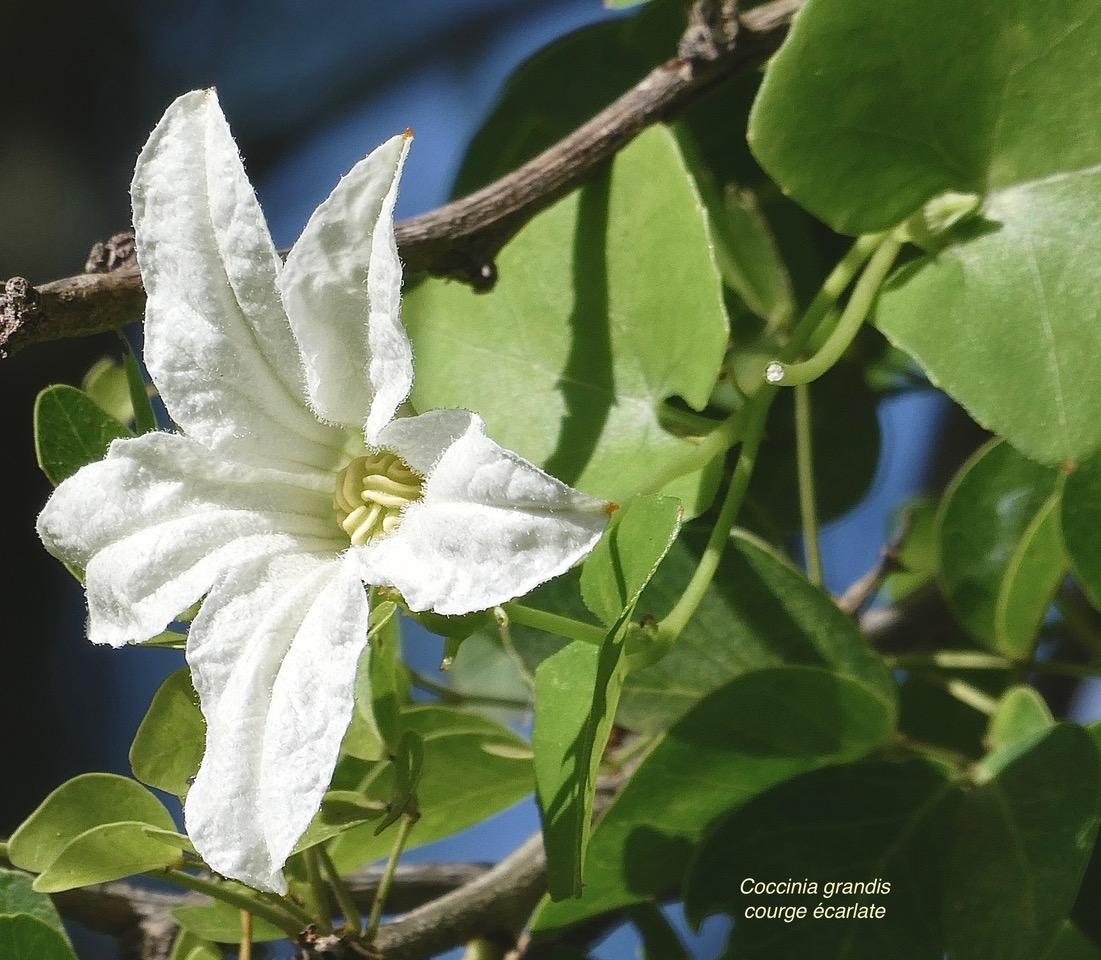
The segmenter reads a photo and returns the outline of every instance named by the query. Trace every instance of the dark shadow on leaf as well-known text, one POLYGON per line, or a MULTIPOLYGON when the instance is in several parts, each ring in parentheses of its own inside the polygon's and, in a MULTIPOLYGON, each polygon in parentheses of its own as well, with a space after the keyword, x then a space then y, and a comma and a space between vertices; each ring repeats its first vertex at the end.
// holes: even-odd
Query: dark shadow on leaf
POLYGON ((853 722, 860 719, 848 716, 842 700, 842 681, 830 672, 814 669, 769 668, 751 672, 738 677, 706 698, 670 731, 670 736, 683 743, 698 744, 711 750, 718 748, 759 758, 794 758, 824 756, 839 752, 853 732, 853 722))
POLYGON ((659 896, 669 892, 670 879, 684 874, 695 852, 695 848, 691 841, 683 837, 671 837, 652 826, 643 824, 633 829, 627 837, 624 847, 623 866, 625 884, 630 893, 647 896, 659 896))
POLYGON ((580 190, 573 253, 573 309, 569 318, 572 340, 569 355, 556 387, 562 394, 566 409, 555 449, 545 463, 545 469, 565 482, 574 484, 588 463, 609 416, 615 390, 608 309, 608 284, 606 250, 610 185, 610 174, 606 172, 580 190))

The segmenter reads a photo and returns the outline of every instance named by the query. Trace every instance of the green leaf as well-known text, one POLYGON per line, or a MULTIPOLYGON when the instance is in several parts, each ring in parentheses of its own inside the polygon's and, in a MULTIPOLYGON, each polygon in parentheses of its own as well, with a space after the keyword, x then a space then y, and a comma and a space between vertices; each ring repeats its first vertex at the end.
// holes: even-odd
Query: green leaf
POLYGON ((0 916, 10 916, 22 914, 34 916, 54 929, 63 939, 65 943, 69 942, 59 915, 50 898, 34 890, 32 886, 32 877, 24 872, 4 869, 0 868, 0 916))
MULTIPOLYGON (((483 717, 448 707, 418 706, 402 711, 402 726, 424 740, 424 757, 416 796, 421 817, 410 834, 409 849, 467 828, 527 796, 533 788, 532 765, 527 742, 509 730, 483 717)), ((340 871, 347 872, 388 854, 392 843, 390 835, 375 837, 373 824, 369 823, 345 831, 333 840, 329 850, 340 871)), ((337 789, 357 789, 362 779, 369 777, 374 765, 348 758, 332 784, 337 789)), ((389 765, 370 792, 370 797, 389 797, 393 789, 393 767, 389 765)))
POLYGON ((1092 848, 1101 811, 1101 770, 1097 750, 1087 733, 1078 726, 1060 724, 1017 746, 1013 754, 1004 754, 1001 761, 980 767, 980 774, 994 775, 963 796, 954 827, 953 852, 948 866, 945 915, 949 955, 955 960, 984 960, 995 955, 1001 960, 1029 960, 1042 954, 1071 910, 1092 848))
POLYGON ((213 942, 200 938, 186 929, 181 929, 175 941, 169 960, 224 960, 224 955, 221 949, 213 942))
POLYGON ((1080 463, 1101 446, 1101 420, 1091 414, 1100 401, 1101 357, 1094 348, 1094 335, 1101 318, 1097 295, 1101 282, 1101 268, 1089 254, 1101 241, 1101 196, 1101 173, 1085 178, 1010 190, 989 199, 983 215, 999 224, 906 267, 895 276, 880 296, 874 321, 894 344, 909 353, 935 383, 962 404, 978 423, 1002 435, 1028 457, 1047 464, 1080 463))
POLYGON ((157 429, 156 417, 152 407, 147 386, 130 342, 120 332, 119 337, 124 346, 123 367, 125 373, 136 433, 140 435, 157 429))
POLYGON ((170 866, 181 860, 183 846, 166 843, 166 834, 152 836, 146 831, 147 823, 137 821, 121 821, 116 821, 91 828, 70 841, 34 882, 34 889, 46 893, 58 892, 170 866))
POLYGON ((1082 75, 1081 64, 1091 62, 1101 38, 1101 18, 1093 0, 1068 0, 1056 9, 1026 0, 1008 0, 993 7, 942 0, 900 0, 886 5, 872 0, 811 0, 799 13, 780 52, 772 58, 750 120, 749 139, 756 156, 785 191, 840 232, 855 234, 881 230, 900 222, 934 196, 948 191, 995 194, 1012 186, 1088 169, 1101 161, 1101 134, 1094 120, 1101 106, 1101 77, 1082 75), (1071 103, 1065 96, 1068 87, 1076 91, 1071 103))
POLYGON ((1068 564, 1061 536, 1060 508, 1062 482, 1056 491, 1042 506, 1022 535, 1019 545, 1011 560, 998 596, 995 612, 995 629, 1001 650, 1023 656, 1033 649, 1037 634, 1058 587, 1066 577, 1068 564))
POLYGON ((990 751, 995 751, 1024 739, 1031 739, 1054 724, 1051 712, 1043 698, 1034 688, 1024 685, 1016 685, 1006 690, 999 701, 997 709, 990 719, 986 735, 986 742, 990 751))
POLYGON ((88 396, 74 387, 58 384, 46 388, 37 395, 34 413, 36 454, 39 466, 49 479, 56 484, 76 473, 81 467, 103 458, 111 441, 132 435, 124 425, 109 415, 88 396))
POLYGON ((737 958, 828 957, 838 960, 876 960, 888 956, 902 960, 940 960, 945 950, 941 918, 943 891, 942 861, 948 841, 947 821, 959 791, 944 772, 923 760, 896 762, 882 760, 832 767, 799 776, 748 801, 708 835, 688 876, 685 898, 686 914, 695 925, 714 912, 736 917, 727 950, 737 958), (792 888, 770 895, 744 890, 742 884, 790 879, 798 881, 792 888), (865 907, 873 911, 861 917, 814 917, 817 907, 865 907), (747 908, 776 907, 788 909, 787 917, 747 917, 747 908))
POLYGON ((109 356, 104 356, 90 367, 82 380, 81 388, 100 408, 112 418, 123 424, 129 423, 133 418, 133 412, 130 396, 127 374, 121 363, 109 356))
POLYGON ((14 865, 37 873, 46 870, 75 838, 94 828, 126 821, 147 824, 171 831, 175 831, 175 823, 167 810, 155 796, 138 782, 117 775, 104 773, 88 773, 69 780, 50 793, 35 811, 23 822, 10 839, 9 856, 14 865))
POLYGON ((1101 960, 1101 947, 1095 942, 1084 934, 1074 923, 1068 920, 1062 923, 1048 948, 1039 960, 1101 960))
POLYGON ((900 512, 900 526, 905 531, 897 555, 898 563, 901 569, 888 575, 883 584, 892 600, 897 601, 907 597, 924 584, 935 578, 939 568, 938 562, 936 518, 938 507, 937 502, 930 498, 919 498, 906 505, 900 512))
POLYGON ((1045 462, 1079 461, 1101 446, 1101 423, 1096 416, 1101 357, 1094 348, 1101 266, 1090 253, 1101 245, 1101 135, 1094 120, 1101 109, 1101 86, 1093 72, 1083 81, 1081 64, 1091 63, 1101 37, 1101 18, 1094 0, 1068 0, 1055 9, 1029 0, 1010 0, 992 7, 943 1, 812 0, 800 13, 780 53, 773 59, 751 118, 749 136, 756 155, 785 191, 842 233, 862 233, 891 227, 946 191, 973 193, 983 197, 982 222, 961 233, 961 240, 905 269, 880 302, 877 323, 894 343, 914 356, 934 381, 963 404, 980 423, 1005 436, 1026 455, 1045 462))
POLYGON ((580 584, 583 601, 595 617, 607 626, 614 624, 628 607, 632 608, 676 538, 681 526, 682 511, 676 499, 651 496, 638 499, 616 513, 601 539, 586 559, 582 569, 580 584))
POLYGON ((356 686, 356 714, 349 735, 359 726, 361 734, 353 750, 355 755, 368 759, 376 759, 398 753, 401 741, 401 710, 409 697, 400 661, 400 628, 396 619, 398 607, 390 600, 376 606, 371 612, 370 642, 358 664, 356 686))
MULTIPOLYGON (((169 912, 184 930, 199 940, 220 943, 241 943, 242 935, 240 909, 224 902, 215 900, 211 905, 176 907, 169 912)), ((252 942, 269 942, 287 939, 285 931, 260 917, 254 915, 252 921, 252 942)))
POLYGON ((1059 472, 1025 459, 1004 441, 994 441, 983 447, 962 467, 944 499, 938 524, 941 577, 947 598, 963 625, 987 646, 1016 659, 1029 656, 1044 616, 1067 568, 1058 527, 1058 507, 1064 479, 1059 472))
POLYGON ((582 866, 590 831, 597 775, 608 742, 628 665, 624 657, 626 631, 638 598, 679 533, 682 511, 676 499, 647 496, 633 502, 616 517, 583 566, 580 581, 582 597, 590 610, 610 627, 607 637, 599 647, 580 642, 571 644, 541 663, 536 672, 536 711, 533 738, 537 792, 547 853, 548 890, 554 899, 580 894, 583 882, 582 866))
POLYGON ((206 728, 189 672, 185 667, 169 675, 156 693, 133 741, 129 754, 130 764, 135 776, 144 783, 181 797, 186 795, 192 778, 196 775, 204 751, 206 728))
MULTIPOLYGON (((841 612, 831 598, 774 551, 744 531, 735 531, 728 543, 715 578, 698 611, 664 659, 628 677, 620 704, 618 722, 641 732, 657 732, 670 726, 705 696, 739 675, 765 667, 800 664, 830 668, 868 684, 887 698, 894 697, 895 682, 851 619, 841 612)), ((636 613, 662 615, 683 592, 697 562, 703 539, 697 531, 686 531, 672 548, 640 600, 636 613)))
POLYGON ((583 862, 590 834, 594 797, 601 758, 608 741, 625 673, 623 654, 626 613, 599 647, 577 641, 545 660, 536 671, 536 711, 533 738, 536 785, 547 856, 547 888, 553 899, 580 895, 583 884, 583 862))
MULTIPOLYGON (((411 401, 421 410, 453 406, 477 410, 484 416, 490 436, 568 482, 598 496, 621 501, 691 455, 693 444, 662 429, 659 414, 663 401, 677 395, 697 411, 706 404, 719 374, 727 339, 727 324, 704 216, 671 132, 651 127, 617 157, 612 168, 531 221, 500 254, 497 263, 500 278, 492 296, 482 296, 459 284, 427 279, 406 294, 404 314, 417 357, 417 381, 411 401)), ((689 514, 699 513, 712 491, 705 476, 695 473, 694 490, 677 489, 689 514)))
POLYGON ((7 960, 76 960, 75 954, 64 935, 39 917, 28 914, 0 915, 0 956, 7 960))
POLYGON ((1101 528, 1101 455, 1092 459, 1067 476, 1063 492, 1062 515, 1062 534, 1067 554, 1083 589, 1096 606, 1101 606, 1101 538, 1096 534, 1101 528))
POLYGON ((585 887, 581 899, 544 903, 534 922, 536 931, 552 931, 619 907, 661 895, 677 885, 707 827, 719 817, 759 793, 798 774, 836 762, 857 759, 893 736, 896 707, 894 698, 865 683, 818 668, 795 666, 763 669, 737 677, 708 696, 659 739, 594 830, 585 863, 585 887))
POLYGON ((678 122, 673 129, 706 209, 715 245, 716 262, 724 283, 735 292, 746 309, 766 321, 770 328, 786 325, 794 317, 795 303, 791 280, 778 248, 776 240, 753 191, 729 183, 724 190, 720 187, 688 124, 678 122))

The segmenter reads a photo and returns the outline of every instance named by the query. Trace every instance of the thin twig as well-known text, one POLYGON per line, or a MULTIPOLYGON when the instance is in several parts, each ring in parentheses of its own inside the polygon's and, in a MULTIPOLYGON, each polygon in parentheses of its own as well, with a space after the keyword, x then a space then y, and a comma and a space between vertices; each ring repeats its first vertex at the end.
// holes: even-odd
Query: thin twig
MULTIPOLYGON (((471 195, 396 225, 398 245, 408 273, 427 272, 462 280, 479 289, 490 289, 496 278, 495 256, 526 222, 586 180, 648 126, 674 118, 725 81, 755 69, 778 48, 803 0, 773 0, 735 17, 731 0, 698 0, 676 56, 655 68, 630 90, 579 129, 515 171, 471 195)), ((131 259, 123 259, 118 269, 74 276, 33 287, 21 278, 13 278, 0 296, 0 356, 10 355, 33 343, 90 335, 122 327, 141 318, 145 293, 131 259)), ((125 235, 117 235, 111 242, 125 240, 125 235)))

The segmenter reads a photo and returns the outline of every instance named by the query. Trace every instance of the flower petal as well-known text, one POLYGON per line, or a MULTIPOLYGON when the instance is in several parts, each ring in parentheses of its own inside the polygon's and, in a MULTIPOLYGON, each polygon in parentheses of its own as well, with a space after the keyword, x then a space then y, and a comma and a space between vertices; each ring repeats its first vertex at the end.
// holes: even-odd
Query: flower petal
POLYGON ((280 281, 285 307, 303 354, 310 400, 320 419, 367 431, 369 442, 390 419, 411 388, 413 373, 411 347, 399 318, 401 271, 393 229, 393 213, 399 178, 412 139, 409 134, 390 139, 357 164, 339 183, 328 199, 317 208, 288 256, 280 281))
POLYGON ((182 611, 199 599, 222 571, 245 558, 312 549, 328 549, 334 557, 345 545, 332 515, 328 475, 245 466, 218 458, 195 442, 177 435, 154 433, 113 443, 105 460, 87 466, 59 486, 39 517, 38 531, 49 552, 61 559, 84 567, 92 641, 115 645, 144 640, 158 633, 182 611))
POLYGON ((400 455, 413 469, 427 475, 423 498, 406 508, 398 528, 390 535, 354 550, 361 559, 361 573, 366 582, 396 586, 413 610, 431 609, 442 614, 460 614, 492 606, 526 593, 541 583, 564 572, 586 554, 598 540, 608 521, 608 504, 573 489, 486 437, 482 419, 467 411, 445 410, 393 421, 380 435, 380 444, 400 455))
POLYGON ((287 888, 280 869, 319 807, 329 783, 352 710, 356 664, 368 634, 368 601, 353 560, 311 554, 245 563, 217 582, 190 630, 187 656, 207 724, 206 753, 184 806, 188 834, 207 863, 216 871, 260 889, 284 893, 287 888))
POLYGON ((276 286, 280 263, 265 222, 213 90, 186 93, 169 107, 139 156, 131 189, 139 264, 147 294, 145 360, 171 415, 187 434, 212 449, 236 455, 330 467, 339 456, 346 439, 339 431, 318 424, 306 402, 300 356, 276 286))

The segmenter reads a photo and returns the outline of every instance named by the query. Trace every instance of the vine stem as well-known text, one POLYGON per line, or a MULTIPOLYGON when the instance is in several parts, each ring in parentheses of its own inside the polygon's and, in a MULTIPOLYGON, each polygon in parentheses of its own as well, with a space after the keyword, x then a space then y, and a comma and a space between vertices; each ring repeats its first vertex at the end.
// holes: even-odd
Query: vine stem
POLYGON ((842 259, 837 263, 797 324, 791 337, 780 351, 780 360, 784 362, 793 361, 803 349, 838 301, 855 276, 864 266, 886 237, 886 232, 859 236, 842 259))
POLYGON ((380 880, 364 936, 366 942, 371 943, 376 937, 381 919, 384 905, 388 895, 400 857, 410 832, 418 817, 405 812, 399 821, 398 832, 383 874, 380 880))
MULTIPOLYGON (((837 361, 863 322, 902 245, 889 231, 860 236, 830 273, 779 354, 781 360, 770 363, 769 368, 779 364, 785 385, 799 382, 786 376, 792 370, 806 369, 806 364, 822 364, 822 372, 837 361), (811 359, 801 364, 783 365, 797 354, 836 307, 837 301, 859 272, 860 276, 836 327, 830 333, 823 348, 811 359)), ((740 436, 742 445, 727 494, 700 561, 682 596, 657 627, 658 637, 666 643, 672 643, 694 615, 716 573, 721 555, 741 508, 756 461, 768 412, 777 390, 773 383, 764 383, 743 406, 704 439, 694 452, 698 456, 705 443, 709 445, 702 463, 731 446, 740 436)), ((806 453, 807 466, 800 470, 799 480, 801 507, 807 490, 813 502, 813 475, 809 468, 811 453, 809 435, 798 446, 806 453)), ((821 583, 821 564, 817 546, 817 520, 813 508, 809 514, 804 510, 805 533, 808 515, 815 535, 808 538, 808 563, 811 550, 815 551, 815 582, 821 583)), ((804 419, 809 434, 809 404, 804 419)), ((663 485, 671 478, 660 477, 663 485)))
POLYGON ((797 479, 802 531, 806 556, 808 580, 820 588, 823 583, 823 572, 819 539, 818 522, 813 456, 812 419, 808 384, 800 384, 795 387, 794 409, 797 479))
POLYGON ((722 552, 729 537, 744 499, 756 460, 767 414, 776 392, 775 387, 763 386, 747 405, 746 427, 734 472, 719 514, 699 562, 683 594, 666 617, 657 626, 657 635, 664 643, 671 643, 678 637, 698 608, 716 573, 722 552))
POLYGON ((525 711, 531 708, 530 701, 510 697, 463 693, 445 684, 440 683, 414 670, 407 668, 410 684, 424 691, 438 696, 443 703, 473 705, 504 708, 525 711))
POLYGON ((639 496, 658 493, 674 480, 691 472, 702 468, 717 456, 725 453, 737 440, 741 434, 745 417, 745 409, 744 405, 717 424, 715 428, 704 436, 689 450, 674 462, 663 469, 656 472, 631 492, 626 499, 628 502, 639 496))
POLYGON ((316 847, 310 847, 303 851, 302 855, 306 873, 308 886, 313 902, 311 906, 313 914, 319 927, 326 933, 332 933, 331 918, 331 906, 328 888, 325 885, 322 877, 318 854, 316 847))
POLYGON ((176 868, 171 867, 147 873, 152 877, 166 880, 174 884, 206 895, 229 904, 268 921, 283 930, 292 938, 297 937, 313 920, 307 913, 288 900, 273 902, 263 899, 256 893, 247 893, 230 886, 223 881, 203 878, 176 868))
POLYGON ((351 894, 328 852, 322 843, 316 847, 318 861, 328 883, 334 893, 341 913, 345 921, 345 928, 358 934, 362 927, 362 918, 351 894))
MULTIPOLYGON (((837 324, 820 349, 808 360, 795 363, 771 362, 766 369, 766 377, 770 383, 792 386, 810 383, 834 366, 851 343, 866 318, 881 287, 902 248, 903 242, 892 234, 880 235, 879 243, 858 280, 837 324)), ((858 249, 856 243, 852 250, 858 249)))
POLYGON ((1101 664, 1088 665, 1034 660, 1015 661, 997 654, 978 651, 943 650, 928 654, 906 654, 886 658, 888 665, 895 669, 915 669, 930 668, 985 671, 1021 671, 1076 677, 1101 676, 1101 664))
POLYGON ((502 605, 510 621, 571 639, 597 645, 603 644, 608 632, 604 628, 582 622, 575 619, 513 602, 502 605))
POLYGON ((957 677, 944 676, 934 671, 920 673, 922 677, 943 690, 956 699, 979 712, 989 716, 996 711, 998 704, 997 700, 973 685, 957 677))

